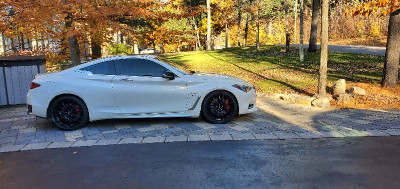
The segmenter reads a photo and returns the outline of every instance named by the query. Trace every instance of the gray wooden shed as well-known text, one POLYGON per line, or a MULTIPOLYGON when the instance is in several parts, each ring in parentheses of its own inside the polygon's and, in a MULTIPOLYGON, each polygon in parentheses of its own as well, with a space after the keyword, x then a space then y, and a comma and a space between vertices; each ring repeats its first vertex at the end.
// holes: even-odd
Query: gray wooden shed
POLYGON ((0 105, 11 105, 26 104, 26 96, 29 89, 34 76, 39 73, 46 73, 46 67, 45 60, 44 56, 16 56, 14 57, 0 57, 0 105))

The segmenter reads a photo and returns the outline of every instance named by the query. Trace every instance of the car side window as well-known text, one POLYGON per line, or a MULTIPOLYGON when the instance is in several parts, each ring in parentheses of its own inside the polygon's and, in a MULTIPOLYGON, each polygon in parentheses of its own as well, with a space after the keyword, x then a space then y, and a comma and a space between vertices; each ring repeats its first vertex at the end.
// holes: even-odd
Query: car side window
POLYGON ((150 60, 142 59, 120 59, 122 60, 118 60, 115 62, 116 74, 119 75, 140 76, 163 77, 162 76, 163 72, 167 70, 166 68, 150 60))
POLYGON ((112 61, 105 61, 107 62, 103 62, 89 66, 85 67, 80 70, 84 71, 89 72, 93 74, 110 75, 116 75, 115 73, 115 69, 114 62, 112 61))

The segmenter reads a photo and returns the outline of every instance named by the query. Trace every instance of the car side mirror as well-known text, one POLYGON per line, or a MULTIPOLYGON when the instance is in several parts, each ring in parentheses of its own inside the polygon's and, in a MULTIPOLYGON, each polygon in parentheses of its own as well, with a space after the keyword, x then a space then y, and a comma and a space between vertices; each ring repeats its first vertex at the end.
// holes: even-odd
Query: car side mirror
POLYGON ((162 77, 167 79, 171 80, 175 79, 175 74, 170 71, 164 71, 162 75, 162 77))

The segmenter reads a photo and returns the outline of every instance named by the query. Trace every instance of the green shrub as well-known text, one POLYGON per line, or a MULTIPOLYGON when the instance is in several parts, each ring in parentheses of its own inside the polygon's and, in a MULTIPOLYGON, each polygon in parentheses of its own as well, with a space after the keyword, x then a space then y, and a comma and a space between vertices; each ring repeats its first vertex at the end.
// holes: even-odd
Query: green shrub
POLYGON ((129 45, 121 44, 115 44, 117 45, 113 45, 109 47, 108 53, 114 55, 120 55, 133 54, 133 50, 132 49, 129 45))

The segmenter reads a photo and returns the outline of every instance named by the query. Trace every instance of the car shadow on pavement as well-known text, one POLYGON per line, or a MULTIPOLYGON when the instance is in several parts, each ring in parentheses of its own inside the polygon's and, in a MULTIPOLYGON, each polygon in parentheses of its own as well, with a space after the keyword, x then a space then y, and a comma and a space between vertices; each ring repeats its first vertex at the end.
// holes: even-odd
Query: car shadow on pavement
POLYGON ((266 99, 259 103, 259 110, 253 113, 237 117, 231 122, 227 124, 212 124, 205 122, 200 118, 155 118, 133 119, 113 119, 90 122, 85 128, 73 131, 62 131, 53 126, 50 120, 27 115, 24 108, 6 108, 0 109, 0 149, 9 146, 20 146, 12 150, 17 151, 29 145, 42 144, 45 148, 55 143, 68 143, 64 145, 81 144, 77 141, 88 142, 84 145, 94 145, 99 142, 107 141, 111 144, 122 143, 123 140, 141 142, 145 143, 146 138, 156 138, 158 142, 165 142, 207 140, 236 140, 259 139, 282 139, 305 138, 340 137, 373 136, 379 136, 400 135, 400 111, 380 111, 347 109, 327 110, 322 110, 306 106, 287 103, 279 100, 266 99))

